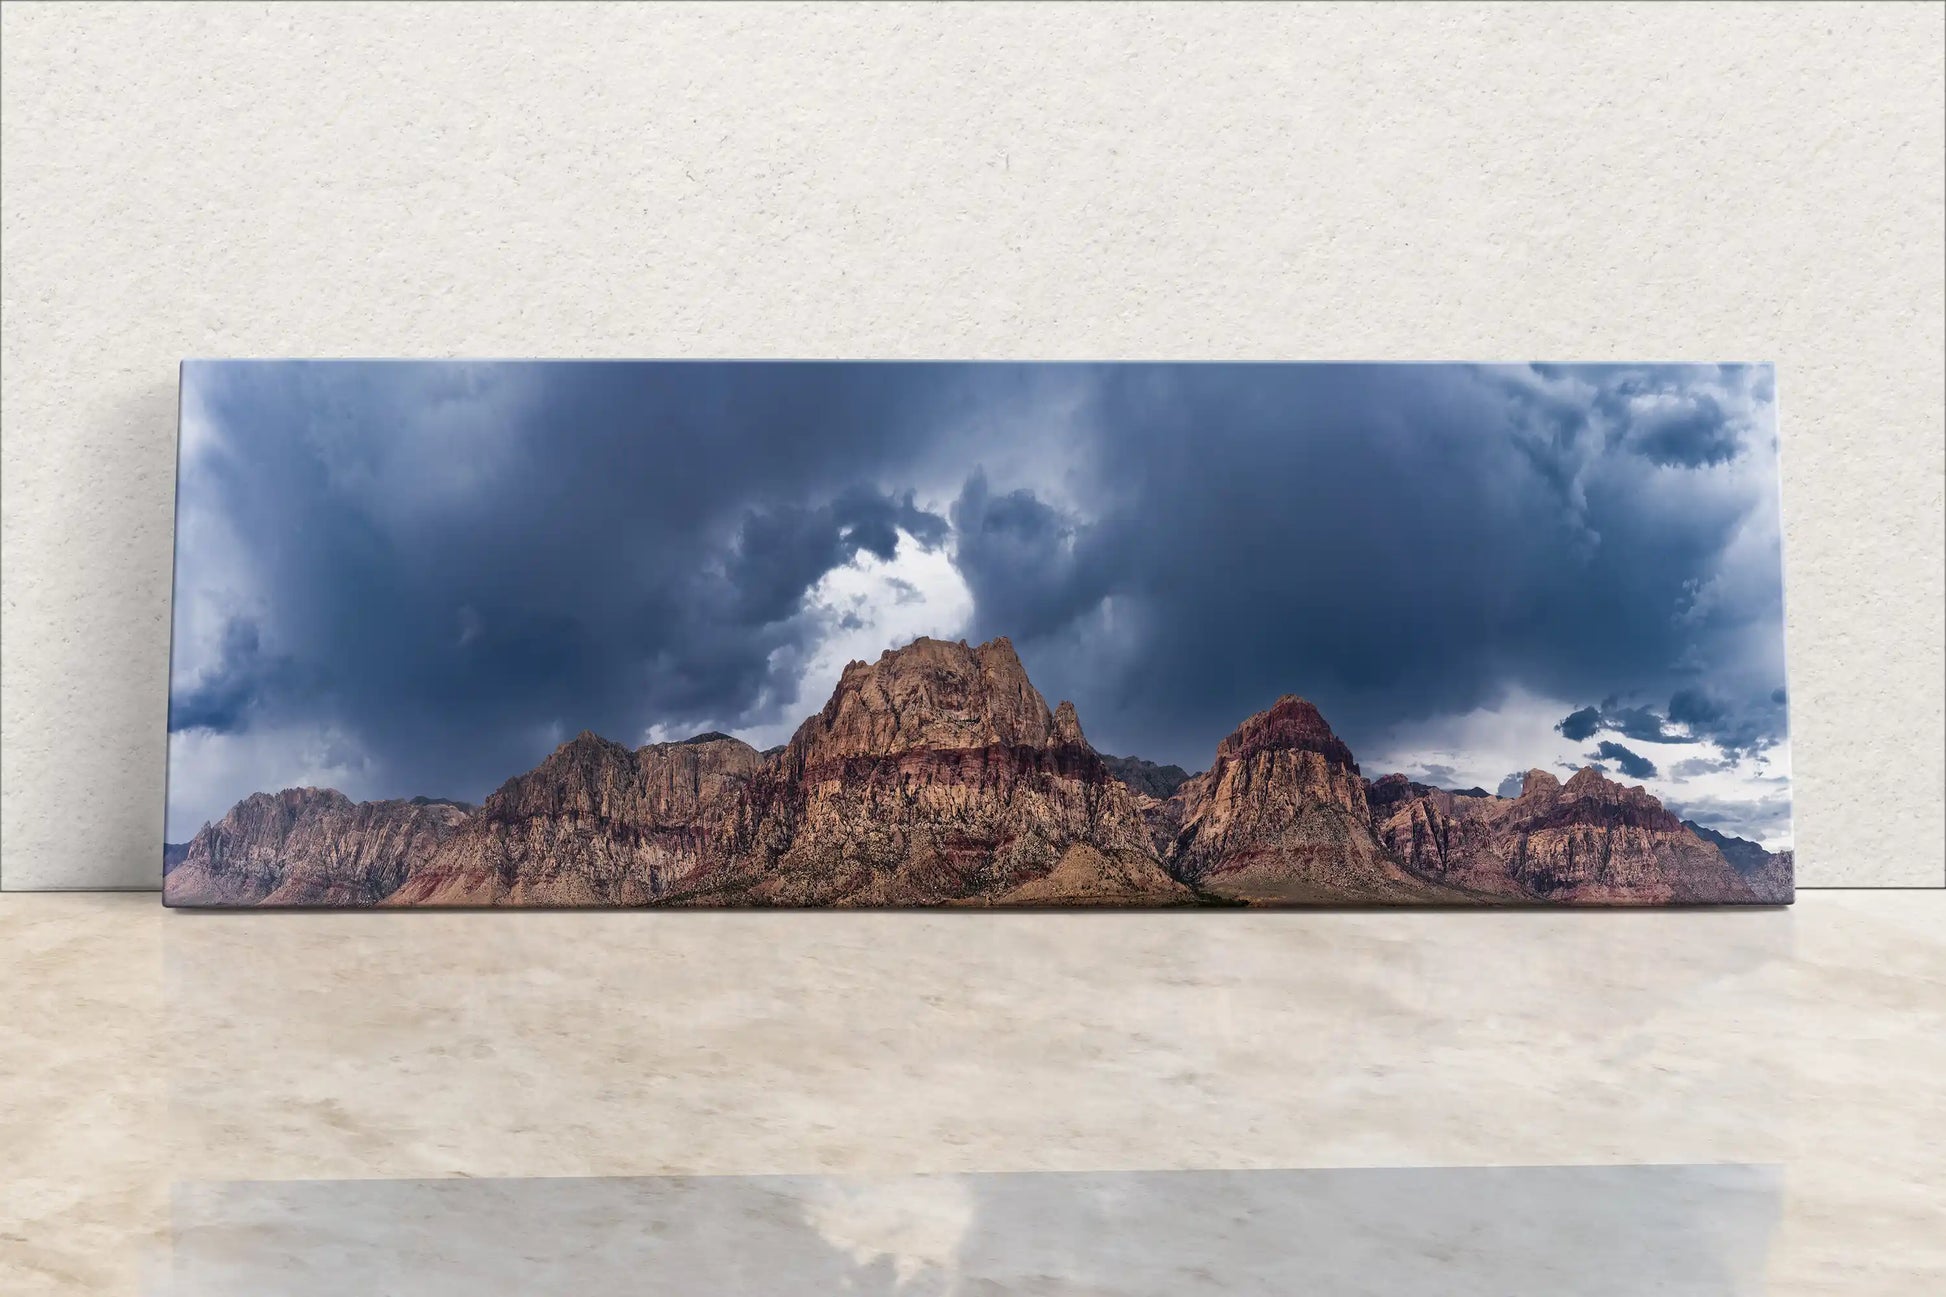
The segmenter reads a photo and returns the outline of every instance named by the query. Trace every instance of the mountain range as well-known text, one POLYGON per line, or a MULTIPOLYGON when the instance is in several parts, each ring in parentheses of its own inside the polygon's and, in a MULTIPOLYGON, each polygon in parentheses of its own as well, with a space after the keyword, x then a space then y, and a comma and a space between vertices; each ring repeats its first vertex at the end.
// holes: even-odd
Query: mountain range
POLYGON ((763 752, 720 732, 632 749, 585 731, 475 806, 432 797, 355 803, 334 789, 303 788, 252 794, 185 844, 165 846, 164 901, 171 906, 1111 906, 1385 904, 1774 904, 1792 899, 1791 856, 1679 820, 1641 787, 1622 787, 1591 767, 1564 781, 1533 769, 1516 798, 1441 789, 1393 775, 1370 781, 1315 707, 1290 694, 1241 723, 1201 773, 1095 752, 1070 702, 1050 709, 1005 637, 976 646, 925 638, 846 667, 830 699, 784 746, 763 752))

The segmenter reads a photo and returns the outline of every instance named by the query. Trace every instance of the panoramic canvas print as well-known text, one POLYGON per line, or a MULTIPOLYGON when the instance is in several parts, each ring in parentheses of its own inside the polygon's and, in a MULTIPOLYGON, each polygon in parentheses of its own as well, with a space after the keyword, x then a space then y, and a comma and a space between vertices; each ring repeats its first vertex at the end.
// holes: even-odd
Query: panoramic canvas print
POLYGON ((1764 365, 1498 365, 207 361, 183 366, 163 897, 171 906, 900 907, 1775 904, 1792 899, 1791 810, 1773 373, 1764 365))

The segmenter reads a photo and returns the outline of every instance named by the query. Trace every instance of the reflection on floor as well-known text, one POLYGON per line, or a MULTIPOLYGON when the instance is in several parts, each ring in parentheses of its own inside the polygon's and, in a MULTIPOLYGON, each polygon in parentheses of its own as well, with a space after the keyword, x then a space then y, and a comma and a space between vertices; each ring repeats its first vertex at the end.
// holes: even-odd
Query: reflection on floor
POLYGON ((171 1281, 156 1297, 337 1297, 348 1292, 418 1297, 620 1297, 644 1292, 759 1297, 846 1293, 936 1297, 987 1293, 1185 1297, 1191 1294, 1454 1297, 1548 1294, 1720 1297, 1761 1293, 1769 1238, 1782 1210, 1778 1169, 1749 1165, 968 1174, 899 1177, 745 1176, 222 1182, 179 1186, 174 1195, 171 1281))
POLYGON ((1423 1292, 1764 1292, 1767 1296, 1945 1293, 1946 890, 1932 893, 1806 893, 1791 910, 1025 914, 501 912, 183 915, 144 895, 0 895, 0 1297, 47 1293, 150 1297, 484 1293, 862 1293, 1423 1292))

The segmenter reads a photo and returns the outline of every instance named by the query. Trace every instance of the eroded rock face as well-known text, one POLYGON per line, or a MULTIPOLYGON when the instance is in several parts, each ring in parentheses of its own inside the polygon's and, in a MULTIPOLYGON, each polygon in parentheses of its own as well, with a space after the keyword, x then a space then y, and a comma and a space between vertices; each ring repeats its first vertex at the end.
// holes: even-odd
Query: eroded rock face
POLYGON ((1700 902, 1754 902, 1756 898, 1715 847, 1697 838, 1641 786, 1625 787, 1587 767, 1562 784, 1538 772, 1530 773, 1521 796, 1507 805, 1499 827, 1511 873, 1527 890, 1546 900, 1609 904, 1646 904, 1700 902))
POLYGON ((926 639, 846 668, 830 700, 783 746, 763 753, 718 732, 632 750, 585 732, 500 788, 478 809, 431 799, 355 804, 330 789, 253 795, 195 837, 165 875, 170 904, 253 905, 1159 905, 1215 900, 1258 904, 1747 902, 1789 898, 1789 858, 1679 822, 1651 796, 1584 770, 1565 783, 1536 769, 1515 799, 1438 789, 1393 774, 1370 782, 1313 705, 1288 695, 1222 740, 1209 771, 1195 776, 1127 757, 1114 769, 1090 747, 1072 703, 1050 709, 1005 638, 978 646, 926 639))
POLYGON ((387 901, 402 905, 642 905, 659 899, 722 855, 737 793, 763 760, 749 745, 720 734, 633 750, 586 732, 559 748, 532 771, 508 781, 387 901))
POLYGON ((389 801, 354 803, 334 789, 304 788, 252 795, 194 836, 180 862, 164 878, 164 901, 171 905, 353 906, 374 904, 395 892, 412 872, 431 857, 467 817, 467 809, 454 804, 389 801))
POLYGON ((1484 794, 1458 793, 1411 782, 1396 773, 1373 782, 1368 793, 1375 833, 1383 849, 1414 873, 1489 900, 1533 900, 1509 871, 1495 819, 1508 800, 1484 794))
POLYGON ((1135 792, 1149 798, 1160 800, 1170 798, 1192 774, 1177 765, 1151 762, 1136 756, 1120 757, 1102 754, 1101 758, 1108 771, 1135 792))
POLYGON ((1389 785, 1373 820, 1384 847, 1415 872, 1490 898, 1595 904, 1750 903, 1763 899, 1733 869, 1714 845, 1696 836, 1640 786, 1624 787, 1588 767, 1564 783, 1546 771, 1530 770, 1518 798, 1460 796, 1433 789, 1389 785))
MULTIPOLYGON (((1242 763, 1263 750, 1315 754, 1322 758, 1322 767, 1356 776, 1359 769, 1348 747, 1340 741, 1314 705, 1298 696, 1286 694, 1279 698, 1272 707, 1245 720, 1234 732, 1219 743, 1216 756, 1218 763, 1242 763)), ((1362 801, 1362 780, 1358 797, 1362 801)))
POLYGON ((1311 703, 1287 694, 1269 709, 1250 718, 1219 745, 1210 771, 1186 781, 1170 800, 1174 807, 1156 820, 1177 826, 1165 855, 1175 875, 1221 897, 1260 903, 1362 903, 1461 899, 1400 867, 1385 855, 1373 833, 1365 784, 1350 753, 1311 703))
POLYGON ((1683 826, 1703 840, 1715 846, 1762 902, 1773 904, 1789 904, 1794 898, 1794 852, 1768 852, 1758 843, 1710 829, 1686 819, 1683 826))
POLYGON ((1031 684, 1010 642, 1003 638, 978 646, 927 639, 846 668, 830 701, 751 782, 727 859, 694 900, 785 905, 920 905, 946 902, 1054 904, 1069 887, 1095 900, 1118 894, 1124 903, 1189 899, 1190 893, 1160 867, 1134 799, 1087 744, 1071 703, 1052 711, 1031 684))

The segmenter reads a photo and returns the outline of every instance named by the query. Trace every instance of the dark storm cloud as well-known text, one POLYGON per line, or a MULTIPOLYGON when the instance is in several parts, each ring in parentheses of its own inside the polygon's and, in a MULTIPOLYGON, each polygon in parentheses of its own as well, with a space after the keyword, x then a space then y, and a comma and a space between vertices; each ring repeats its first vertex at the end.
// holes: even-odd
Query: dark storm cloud
POLYGON ((1725 708, 1699 688, 1686 688, 1676 692, 1671 698, 1669 705, 1669 721, 1699 730, 1720 722, 1725 716, 1725 708))
POLYGON ((1686 726, 1696 737, 1714 743, 1727 758, 1764 751, 1784 735, 1787 727, 1786 692, 1780 686, 1756 701, 1739 708, 1730 706, 1699 689, 1681 690, 1670 699, 1670 719, 1686 726))
POLYGON ((265 653, 257 626, 251 621, 233 617, 224 627, 219 660, 189 687, 172 692, 169 713, 170 733, 198 730, 232 734, 246 729, 254 713, 264 707, 298 696, 305 684, 293 659, 265 653))
POLYGON ((985 473, 976 471, 966 482, 950 512, 957 538, 955 564, 974 597, 983 631, 1031 641, 1062 629, 1104 599, 1118 575, 1112 556, 1099 552, 1100 531, 1077 523, 1024 488, 997 494, 990 489, 985 473))
POLYGON ((1586 707, 1578 710, 1565 717, 1554 728, 1569 740, 1578 741, 1589 738, 1602 727, 1602 714, 1596 707, 1586 707))
POLYGON ((1612 762, 1620 772, 1630 778, 1645 779, 1657 777, 1658 769, 1654 762, 1641 756, 1623 745, 1610 741, 1601 741, 1589 758, 1602 762, 1612 762))
POLYGON ((1500 782, 1496 790, 1496 795, 1505 798, 1519 797, 1525 784, 1526 771, 1516 771, 1508 774, 1500 782))
POLYGON ((185 540, 178 560, 184 580, 241 559, 251 568, 251 623, 263 642, 228 648, 205 682, 178 687, 171 725, 226 729, 274 723, 331 727, 356 737, 387 791, 478 795, 544 754, 551 733, 589 728, 633 742, 648 724, 759 719, 788 700, 803 657, 822 630, 800 614, 804 591, 859 552, 891 556, 902 528, 923 544, 940 544, 948 525, 891 484, 927 445, 911 435, 960 397, 965 371, 927 366, 528 364, 352 364, 190 365, 191 417, 216 430, 185 453, 183 507, 223 521, 222 541, 185 540))
POLYGON ((745 512, 725 573, 729 589, 736 592, 734 621, 746 627, 758 627, 781 621, 791 615, 807 590, 829 571, 850 561, 862 549, 885 561, 893 558, 901 529, 925 546, 937 546, 947 534, 946 520, 916 507, 910 490, 897 499, 866 488, 853 487, 833 502, 817 506, 787 505, 745 512))
POLYGON ((1614 732, 1634 741, 1654 743, 1712 742, 1727 756, 1763 750, 1784 735, 1784 690, 1778 688, 1737 710, 1693 686, 1673 693, 1666 718, 1648 706, 1621 706, 1617 698, 1610 695, 1599 707, 1591 706, 1575 710, 1555 725, 1557 732, 1576 742, 1602 732, 1614 732))
MULTIPOLYGON (((1568 369, 1545 372, 1440 366, 1143 366, 1094 371, 1079 421, 1093 431, 1087 463, 1062 489, 1072 508, 1033 482, 970 475, 956 509, 962 567, 977 595, 976 634, 1011 633, 1049 696, 1073 697, 1092 732, 1114 747, 1195 766, 1225 729, 1289 690, 1312 698, 1354 749, 1423 719, 1492 704, 1513 684, 1546 697, 1599 697, 1618 690, 1663 697, 1702 676, 1737 696, 1764 697, 1781 679, 1778 570, 1733 570, 1725 559, 1738 533, 1773 505, 1769 442, 1739 426, 1737 456, 1672 471, 1659 438, 1636 423, 1689 404, 1704 380, 1723 389, 1719 408, 1751 388, 1750 371, 1568 369)), ((1669 740, 1652 708, 1619 708, 1612 724, 1635 742, 1669 740)))
MULTIPOLYGON (((1223 734, 1286 691, 1311 697, 1353 748, 1523 691, 1552 700, 1709 698, 1713 740, 1759 747, 1783 731, 1779 573, 1774 562, 1734 563, 1732 542, 1775 525, 1766 375, 1755 370, 1391 366, 517 365, 207 365, 190 369, 216 439, 185 460, 184 506, 224 520, 224 536, 181 541, 183 576, 244 564, 251 597, 230 612, 259 628, 258 654, 291 660, 287 678, 224 655, 204 685, 178 681, 180 722, 210 725, 326 724, 357 738, 388 792, 475 796, 536 760, 551 733, 589 728, 631 742, 650 724, 731 730, 784 719, 807 659, 834 626, 804 612, 804 596, 833 566, 894 553, 899 532, 949 551, 975 602, 968 637, 1009 634, 1049 700, 1072 697, 1098 747, 1201 770, 1223 734)), ((1612 703, 1568 716, 1561 733, 1654 742, 1665 721, 1654 706, 1612 703)))
POLYGON ((1647 707, 1622 707, 1613 709, 1604 714, 1604 724, 1628 738, 1643 742, 1670 743, 1686 741, 1687 735, 1670 729, 1662 716, 1647 707))
POLYGON ((1737 454, 1741 446, 1736 432, 1715 402, 1706 398, 1696 400, 1683 407, 1642 419, 1638 428, 1630 436, 1631 446, 1657 463, 1694 468, 1722 463, 1737 454))
MULTIPOLYGON (((1661 466, 1694 469, 1715 466, 1734 459, 1763 434, 1744 411, 1729 408, 1719 395, 1687 383, 1668 381, 1684 377, 1682 367, 1633 367, 1609 372, 1592 397, 1592 409, 1603 418, 1611 440, 1661 466)), ((1768 403, 1770 386, 1767 371, 1752 371, 1752 394, 1768 403)), ((1538 367, 1558 373, 1571 372, 1538 367)))

